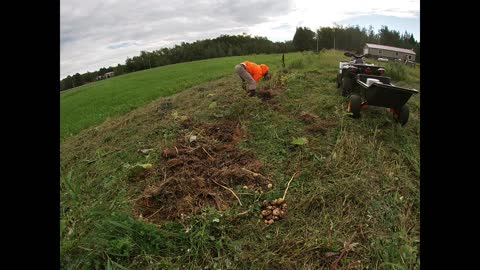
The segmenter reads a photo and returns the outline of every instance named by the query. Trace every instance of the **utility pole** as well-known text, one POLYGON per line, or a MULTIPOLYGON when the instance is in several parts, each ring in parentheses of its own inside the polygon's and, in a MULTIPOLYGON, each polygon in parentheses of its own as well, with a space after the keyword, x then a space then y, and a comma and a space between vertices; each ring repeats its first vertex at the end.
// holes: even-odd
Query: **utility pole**
POLYGON ((317 54, 318 52, 318 48, 319 34, 317 30, 317 32, 317 54))
POLYGON ((334 56, 335 54, 336 47, 335 42, 335 27, 333 31, 334 33, 334 56))

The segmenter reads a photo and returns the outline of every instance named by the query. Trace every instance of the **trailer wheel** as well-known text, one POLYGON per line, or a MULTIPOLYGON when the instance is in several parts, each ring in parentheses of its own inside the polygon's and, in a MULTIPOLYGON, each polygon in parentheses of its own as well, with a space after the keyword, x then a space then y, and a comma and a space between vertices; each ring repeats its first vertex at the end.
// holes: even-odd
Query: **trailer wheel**
POLYGON ((349 99, 348 106, 348 112, 350 112, 354 115, 351 116, 354 118, 358 118, 360 117, 361 103, 361 97, 357 95, 351 95, 349 99))
POLYGON ((397 115, 396 120, 403 126, 408 122, 409 116, 409 108, 405 103, 400 109, 396 111, 397 115))

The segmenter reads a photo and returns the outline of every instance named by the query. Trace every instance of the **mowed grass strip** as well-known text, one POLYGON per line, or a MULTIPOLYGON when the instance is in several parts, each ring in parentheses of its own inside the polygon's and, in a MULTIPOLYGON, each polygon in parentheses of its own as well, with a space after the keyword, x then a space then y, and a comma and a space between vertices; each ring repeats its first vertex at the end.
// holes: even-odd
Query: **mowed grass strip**
MULTIPOLYGON (((60 139, 76 134, 81 130, 104 121, 108 118, 118 116, 148 103, 160 97, 169 96, 200 83, 216 79, 234 72, 234 65, 246 60, 277 66, 281 65, 281 54, 239 56, 202 60, 159 67, 127 74, 109 79, 91 83, 60 93, 60 139)), ((286 59, 290 61, 299 57, 300 53, 286 54, 286 59)))

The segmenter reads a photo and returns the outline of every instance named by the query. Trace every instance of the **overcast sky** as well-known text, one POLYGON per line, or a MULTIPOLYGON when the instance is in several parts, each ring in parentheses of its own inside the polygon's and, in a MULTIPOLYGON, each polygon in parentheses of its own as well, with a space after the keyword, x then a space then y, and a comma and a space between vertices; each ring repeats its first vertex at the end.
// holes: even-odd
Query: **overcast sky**
POLYGON ((263 36, 273 41, 292 40, 297 26, 306 26, 314 30, 321 26, 331 26, 335 23, 347 26, 357 24, 361 27, 373 26, 376 32, 382 24, 401 32, 407 31, 414 34, 415 39, 420 40, 420 0, 330 0, 326 1, 314 0, 189 0, 185 1, 141 0, 61 0, 60 55, 60 78, 79 73, 98 70, 99 68, 124 64, 127 57, 132 57, 139 54, 141 50, 151 51, 181 43, 216 37, 222 34, 247 34, 263 36))

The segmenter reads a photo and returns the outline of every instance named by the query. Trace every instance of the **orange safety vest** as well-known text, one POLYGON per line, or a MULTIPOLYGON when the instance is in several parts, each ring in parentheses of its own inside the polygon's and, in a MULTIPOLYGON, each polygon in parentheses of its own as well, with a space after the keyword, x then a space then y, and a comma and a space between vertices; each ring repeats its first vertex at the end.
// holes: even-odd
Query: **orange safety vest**
POLYGON ((247 71, 252 77, 257 83, 263 75, 264 76, 266 72, 267 74, 268 69, 269 69, 267 65, 264 64, 258 65, 255 63, 247 61, 242 62, 242 63, 245 67, 247 71))

